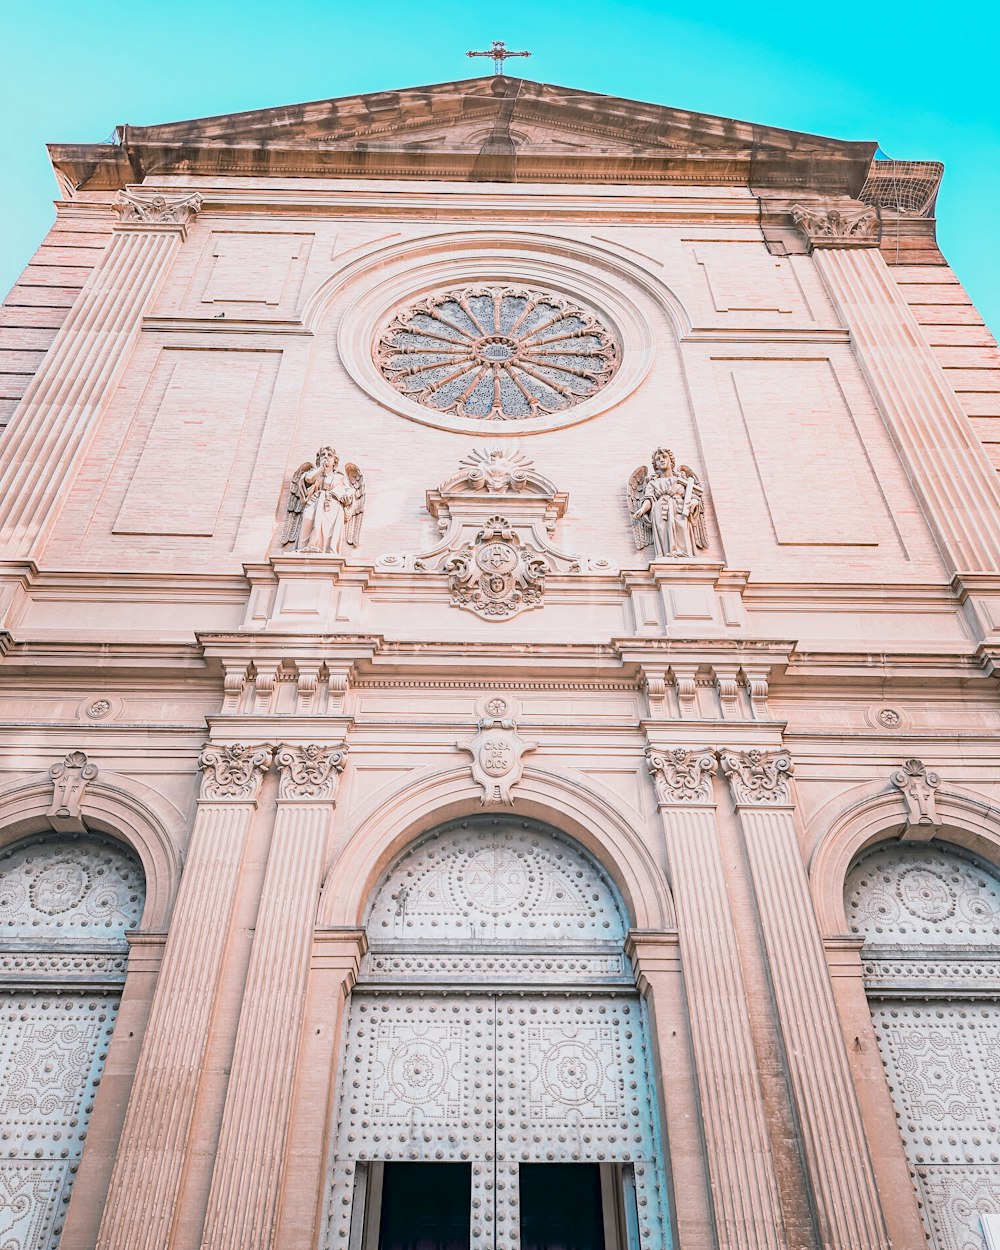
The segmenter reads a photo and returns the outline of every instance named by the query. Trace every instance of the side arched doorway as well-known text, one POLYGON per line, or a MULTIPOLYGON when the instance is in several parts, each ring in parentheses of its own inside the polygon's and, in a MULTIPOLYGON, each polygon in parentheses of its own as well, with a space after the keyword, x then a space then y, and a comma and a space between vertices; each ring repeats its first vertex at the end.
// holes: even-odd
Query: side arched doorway
POLYGON ((58 1245, 115 1022, 129 958, 126 934, 138 927, 145 899, 145 881, 139 861, 121 845, 95 832, 79 836, 39 835, 5 848, 0 857, 0 1124, 4 1132, 0 1157, 0 1246, 29 1250, 53 1250, 58 1245))
POLYGON ((623 947, 626 925, 622 904, 605 873, 576 843, 544 825, 507 818, 482 817, 451 822, 421 839, 395 864, 373 898, 366 924, 369 946, 352 998, 344 1055, 333 1157, 327 1246, 341 1250, 556 1250, 661 1250, 669 1245, 662 1149, 645 1014, 623 947))
POLYGON ((932 1250, 986 1250, 981 1217, 1000 1212, 1000 878, 994 868, 969 852, 943 842, 879 844, 856 859, 845 881, 845 905, 851 932, 863 937, 862 962, 872 1019, 904 1147, 932 1250))

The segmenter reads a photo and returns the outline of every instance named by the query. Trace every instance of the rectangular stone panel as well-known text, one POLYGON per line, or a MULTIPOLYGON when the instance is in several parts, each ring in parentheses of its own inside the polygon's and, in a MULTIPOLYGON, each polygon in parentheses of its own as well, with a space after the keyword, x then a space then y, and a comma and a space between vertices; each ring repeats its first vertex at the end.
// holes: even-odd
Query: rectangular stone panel
POLYGON ((200 302, 262 305, 271 309, 282 308, 290 311, 296 303, 312 241, 313 234, 275 232, 215 231, 212 235, 195 279, 195 288, 200 290, 200 302))
POLYGON ((227 492, 248 482, 266 415, 278 355, 260 352, 216 352, 168 349, 163 352, 128 438, 142 441, 142 449, 112 531, 117 534, 213 536, 227 492))
POLYGON ((795 545, 878 545, 879 539, 874 517, 884 515, 883 504, 859 433, 828 359, 728 361, 755 469, 766 502, 777 543, 795 545))

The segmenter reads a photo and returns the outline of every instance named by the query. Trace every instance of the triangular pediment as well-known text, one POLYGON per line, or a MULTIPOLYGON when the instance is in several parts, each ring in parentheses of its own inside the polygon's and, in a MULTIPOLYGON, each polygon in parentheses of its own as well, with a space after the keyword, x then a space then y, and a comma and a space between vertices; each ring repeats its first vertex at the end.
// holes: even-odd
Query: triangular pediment
MULTIPOLYGON (((697 181, 697 169, 683 162, 700 162, 706 181, 746 183, 751 161, 757 180, 774 181, 776 174, 799 184, 808 175, 829 186, 863 181, 875 144, 849 142, 569 88, 498 76, 367 94, 144 127, 120 126, 115 155, 107 151, 102 162, 145 177, 146 172, 323 173, 357 176, 483 178, 482 155, 489 155, 485 176, 503 181, 555 180, 570 172, 576 180, 588 173, 597 181, 697 181)), ((53 161, 83 165, 83 148, 52 147, 53 161)))

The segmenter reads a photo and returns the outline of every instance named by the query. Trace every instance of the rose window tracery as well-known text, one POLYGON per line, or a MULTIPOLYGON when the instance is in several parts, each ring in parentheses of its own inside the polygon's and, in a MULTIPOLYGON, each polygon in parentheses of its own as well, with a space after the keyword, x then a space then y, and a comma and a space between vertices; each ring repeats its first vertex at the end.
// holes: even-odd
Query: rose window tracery
POLYGON ((576 405, 601 389, 613 376, 621 356, 614 336, 596 317, 562 295, 510 286, 477 286, 437 293, 397 314, 383 332, 375 349, 375 360, 384 377, 401 393, 429 408, 463 417, 496 420, 515 420, 553 413, 576 405))

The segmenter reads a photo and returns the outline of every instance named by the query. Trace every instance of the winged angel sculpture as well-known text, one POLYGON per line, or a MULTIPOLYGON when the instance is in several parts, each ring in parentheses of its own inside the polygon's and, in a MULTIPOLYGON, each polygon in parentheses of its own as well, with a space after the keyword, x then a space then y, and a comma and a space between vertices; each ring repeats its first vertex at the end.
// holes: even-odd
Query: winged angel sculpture
POLYGON ((636 469, 628 480, 627 501, 637 548, 641 550, 652 542, 656 559, 675 557, 694 558, 696 548, 705 549, 708 545, 703 505, 703 488, 693 470, 685 465, 678 467, 671 451, 659 447, 652 456, 652 473, 646 465, 636 469))
POLYGON ((318 451, 314 462, 304 462, 293 474, 288 494, 287 515, 281 543, 303 553, 339 554, 343 545, 356 546, 359 539, 365 504, 366 489, 363 475, 356 465, 347 463, 343 472, 338 469, 339 459, 333 447, 325 446, 318 451))

